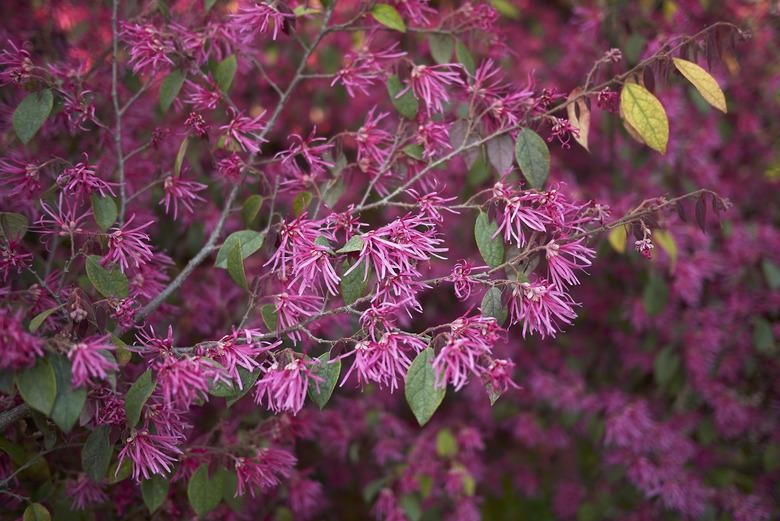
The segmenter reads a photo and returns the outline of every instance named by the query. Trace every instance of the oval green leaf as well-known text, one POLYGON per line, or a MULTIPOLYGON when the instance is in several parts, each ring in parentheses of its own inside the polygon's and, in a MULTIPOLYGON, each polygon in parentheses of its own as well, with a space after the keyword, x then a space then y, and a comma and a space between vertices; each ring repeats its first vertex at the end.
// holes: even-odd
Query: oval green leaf
POLYGON ((149 479, 141 481, 140 487, 143 500, 148 509, 150 514, 154 512, 161 507, 167 498, 170 484, 168 480, 164 477, 159 475, 154 475, 149 479))
POLYGON ((106 269, 101 264, 101 257, 93 255, 87 257, 86 262, 86 267, 87 277, 99 293, 106 297, 113 297, 124 298, 128 296, 129 290, 129 281, 119 268, 111 269, 106 269))
POLYGON ((406 32, 406 26, 399 12, 392 6, 388 4, 380 4, 382 3, 373 5, 371 12, 374 19, 381 24, 389 28, 402 32, 406 32))
POLYGON ((495 268, 504 262, 505 250, 502 238, 500 234, 494 238, 493 237, 498 227, 495 223, 489 221, 486 213, 480 212, 475 222, 474 234, 477 245, 481 255, 490 268, 495 268))
POLYGON ((550 153, 546 143, 537 133, 528 128, 524 128, 518 135, 515 147, 515 156, 518 164, 525 178, 531 187, 538 190, 543 188, 549 174, 550 166, 550 153))
POLYGON ((54 98, 51 89, 45 89, 38 92, 29 94, 19 105, 14 112, 12 118, 12 124, 15 131, 20 140, 26 144, 33 138, 50 114, 53 106, 54 98))
POLYGON ((241 249, 241 260, 245 259, 260 249, 264 243, 265 234, 257 231, 247 229, 235 232, 231 234, 226 238, 218 252, 215 263, 216 268, 228 269, 228 255, 235 245, 240 243, 241 249))
POLYGON ((176 69, 168 74, 161 83, 159 93, 159 101, 160 107, 163 113, 167 111, 179 93, 185 78, 183 71, 176 69))
POLYGON ((110 463, 113 447, 109 439, 110 426, 106 425, 102 425, 95 428, 88 437, 81 451, 81 461, 83 470, 92 481, 99 483, 103 481, 106 476, 110 463))
POLYGON ((669 137, 669 125, 667 116, 664 108, 660 101, 649 91, 644 87, 635 83, 626 83, 621 91, 620 104, 622 117, 647 145, 661 154, 665 154, 669 137))
POLYGON ((51 412, 57 396, 57 390, 56 377, 52 366, 48 359, 43 358, 38 360, 35 366, 23 370, 16 375, 16 384, 21 396, 30 407, 48 416, 51 412))
POLYGON ((436 387, 436 376, 432 364, 435 355, 432 348, 428 347, 419 353, 411 365, 407 373, 405 383, 405 398, 420 426, 425 425, 430 419, 443 400, 446 393, 446 386, 436 387))
POLYGON ((127 424, 130 428, 135 427, 140 419, 142 409, 156 387, 156 382, 153 381, 151 369, 147 369, 133 384, 128 391, 125 400, 125 408, 127 424))
POLYGON ((308 394, 312 401, 316 403, 322 410, 329 400, 337 384, 341 369, 341 360, 329 364, 330 357, 330 353, 326 352, 317 358, 319 363, 311 366, 311 374, 321 380, 310 379, 308 387, 308 394))

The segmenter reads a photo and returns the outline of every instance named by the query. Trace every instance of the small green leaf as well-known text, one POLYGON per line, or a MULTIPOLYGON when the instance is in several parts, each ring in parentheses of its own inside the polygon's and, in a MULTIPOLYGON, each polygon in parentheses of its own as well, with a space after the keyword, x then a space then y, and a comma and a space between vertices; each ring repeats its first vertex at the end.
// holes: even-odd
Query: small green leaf
POLYGON ((63 306, 56 306, 56 307, 48 309, 36 315, 30 322, 27 329, 31 332, 36 332, 49 316, 61 308, 63 306))
POLYGON ((756 350, 766 355, 770 355, 774 354, 776 346, 772 324, 762 317, 756 317, 753 322, 753 337, 756 350))
POLYGON ((240 240, 234 244, 228 253, 227 264, 227 270, 231 278, 241 287, 246 290, 248 287, 245 270, 243 262, 241 242, 240 240))
POLYGON ((490 0, 490 4, 502 15, 512 19, 519 19, 520 15, 519 9, 514 3, 509 0, 490 0))
POLYGON ((308 389, 308 394, 311 400, 315 402, 322 410, 329 400, 337 384, 341 368, 341 360, 329 364, 330 356, 328 351, 317 358, 320 363, 311 366, 311 370, 312 376, 321 378, 321 381, 317 381, 313 378, 310 378, 308 389))
POLYGON ((354 235, 347 241, 343 247, 336 251, 338 254, 345 253, 360 252, 364 246, 364 242, 362 238, 358 235, 354 235))
POLYGON ((515 154, 517 162, 525 178, 531 187, 537 189, 542 189, 548 177, 550 168, 550 152, 544 140, 535 132, 528 128, 524 128, 518 135, 515 148, 515 154))
POLYGON ((647 145, 661 154, 665 154, 669 136, 669 125, 667 116, 664 108, 660 101, 649 91, 644 87, 635 83, 626 83, 621 91, 620 104, 621 116, 647 145))
POLYGON ((111 196, 101 197, 96 194, 92 194, 91 197, 92 209, 94 218, 100 229, 105 233, 115 222, 118 215, 118 211, 116 203, 111 196))
POLYGON ((176 69, 171 72, 165 77, 161 83, 159 93, 159 101, 160 107, 163 113, 167 112, 173 102, 178 95, 184 82, 185 78, 183 71, 176 69))
POLYGON ((421 145, 417 144, 409 144, 401 150, 408 156, 419 161, 423 160, 424 149, 421 145))
POLYGON ((404 89, 404 87, 397 75, 390 75, 387 80, 387 89, 392 103, 398 112, 404 117, 411 120, 415 120, 418 110, 418 103, 410 89, 406 90, 399 98, 398 94, 404 89))
POLYGON ((188 148, 190 137, 186 136, 181 143, 176 155, 174 169, 174 175, 178 177, 180 174, 182 167, 188 148))
POLYGON ((39 503, 31 503, 26 508, 23 513, 23 521, 51 521, 51 515, 46 507, 39 503))
POLYGON ((161 507, 167 498, 170 484, 168 479, 159 475, 153 475, 150 479, 142 480, 140 486, 143 500, 151 515, 153 513, 161 507))
POLYGON ((246 199, 242 207, 242 218, 245 225, 248 226, 252 223, 257 216, 263 204, 263 197, 259 195, 255 194, 246 199))
POLYGON ((217 472, 211 479, 208 474, 208 464, 203 463, 195 472, 191 477, 187 489, 187 493, 190 504, 197 515, 201 517, 216 508, 222 499, 223 491, 222 476, 217 472))
POLYGON ((227 398, 226 403, 229 408, 231 406, 248 393, 253 387, 260 375, 261 371, 258 369, 252 372, 249 371, 239 366, 238 371, 242 384, 242 388, 235 390, 234 394, 227 398))
POLYGON ((780 268, 776 265, 769 259, 764 259, 762 262, 762 270, 766 281, 769 288, 773 290, 780 288, 780 268))
POLYGON ((508 311, 506 306, 502 302, 502 292, 500 288, 494 286, 488 289, 482 300, 480 308, 483 316, 495 318, 499 326, 503 325, 508 317, 508 311))
POLYGON ((345 306, 351 304, 364 295, 366 289, 367 281, 364 277, 365 271, 361 266, 357 267, 348 274, 345 272, 352 266, 349 262, 345 261, 342 266, 342 275, 340 281, 340 287, 345 306))
POLYGON ((241 260, 245 259, 257 251, 262 247, 266 234, 248 229, 232 233, 226 238, 218 252, 215 263, 216 268, 228 269, 228 256, 230 252, 236 244, 240 243, 241 247, 241 260))
POLYGON ((491 175, 491 170, 487 160, 484 151, 480 150, 471 166, 467 175, 467 181, 469 185, 474 188, 479 187, 489 179, 491 175))
POLYGON ((277 312, 276 308, 274 304, 269 303, 261 306, 261 315, 266 326, 269 331, 272 332, 276 331, 278 322, 277 312))
POLYGON ((454 46, 453 39, 450 35, 433 33, 429 35, 428 40, 431 55, 438 64, 443 64, 450 63, 454 46))
POLYGON ((455 46, 456 60, 462 65, 469 74, 473 76, 476 71, 476 63, 472 55, 466 46, 458 39, 455 46))
POLYGON ((243 497, 236 497, 236 493, 238 480, 236 472, 230 471, 223 466, 222 466, 217 469, 217 473, 220 477, 222 484, 222 498, 229 507, 236 512, 240 511, 243 505, 243 497))
POLYGON ((428 347, 419 353, 412 363, 407 373, 405 383, 405 398, 420 426, 425 425, 430 419, 443 400, 446 393, 446 386, 438 387, 436 383, 436 375, 433 368, 432 363, 435 356, 432 348, 428 347))
POLYGON ((217 0, 204 0, 204 8, 207 13, 211 10, 211 9, 217 2, 217 0))
POLYGON ((375 4, 372 9, 371 13, 374 19, 381 24, 389 28, 402 32, 406 32, 406 26, 401 16, 395 8, 388 4, 375 4))
POLYGON ((493 238, 498 226, 494 223, 489 221, 486 213, 480 212, 475 222, 474 233, 475 239, 480 253, 487 264, 492 268, 499 266, 504 262, 505 251, 503 241, 500 234, 493 238))
POLYGON ((86 401, 87 392, 85 388, 73 389, 71 383, 72 379, 71 364, 69 360, 64 356, 60 355, 50 355, 50 361, 55 374, 57 390, 57 394, 51 414, 51 418, 63 432, 68 433, 72 429, 79 417, 86 401))
POLYGON ((226 93, 228 92, 232 84, 237 68, 237 60, 235 55, 230 55, 221 61, 216 67, 214 75, 215 77, 215 81, 221 90, 226 93))
POLYGON ((27 144, 35 135, 49 116, 53 107, 54 96, 49 88, 38 92, 29 94, 19 105, 14 112, 12 118, 12 124, 15 131, 22 143, 27 144))
POLYGON ((16 375, 16 384, 21 396, 30 407, 48 416, 51 412, 57 396, 57 390, 56 377, 52 366, 48 359, 42 358, 37 361, 35 366, 23 370, 16 375))
POLYGON ((132 385, 128 391, 125 398, 125 408, 127 423, 128 427, 132 428, 136 426, 140 418, 143 407, 153 392, 157 384, 152 379, 152 373, 150 369, 147 369, 132 385))
POLYGON ((82 468, 92 481, 99 483, 103 481, 106 477, 110 462, 113 448, 109 436, 110 430, 110 426, 106 425, 99 425, 89 435, 81 451, 81 458, 82 468))
POLYGON ((313 197, 311 193, 307 191, 297 193, 293 201, 293 209, 296 215, 302 215, 308 208, 311 202, 313 197))
POLYGON ((124 298, 128 296, 129 290, 129 281, 120 269, 106 269, 101 264, 101 257, 93 255, 87 257, 86 262, 86 272, 88 278, 97 291, 105 297, 113 297, 124 298))
POLYGON ((132 464, 129 458, 125 458, 120 465, 118 460, 114 461, 108 472, 107 481, 110 484, 115 484, 123 481, 130 477, 132 470, 132 464))
POLYGON ((657 385, 662 388, 666 388, 671 382, 680 366, 680 357, 675 352, 672 347, 668 347, 657 353, 654 363, 654 375, 657 385))
POLYGON ((8 212, 0 212, 0 237, 6 238, 12 240, 19 240, 26 234, 28 227, 28 221, 27 217, 21 214, 8 212))
POLYGON ((643 292, 643 303, 647 314, 652 317, 658 314, 665 308, 668 298, 668 289, 664 279, 656 275, 651 275, 648 280, 643 292))
POLYGON ((457 440, 448 428, 444 428, 437 433, 436 442, 436 449, 438 456, 445 458, 449 458, 457 455, 459 449, 457 440))

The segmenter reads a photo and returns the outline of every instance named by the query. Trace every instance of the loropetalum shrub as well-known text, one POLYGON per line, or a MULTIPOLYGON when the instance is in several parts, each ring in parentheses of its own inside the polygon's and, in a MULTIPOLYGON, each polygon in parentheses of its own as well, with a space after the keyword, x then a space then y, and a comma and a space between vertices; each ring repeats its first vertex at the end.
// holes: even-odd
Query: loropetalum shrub
POLYGON ((768 2, 611 2, 609 7, 531 2, 456 3, 335 1, 303 3, 207 0, 114 2, 5 2, 0 59, 2 114, 0 290, 0 501, 4 518, 49 519, 217 518, 222 519, 704 519, 767 520, 778 514, 780 378, 775 340, 780 299, 780 236, 776 203, 777 133, 776 13, 768 2))

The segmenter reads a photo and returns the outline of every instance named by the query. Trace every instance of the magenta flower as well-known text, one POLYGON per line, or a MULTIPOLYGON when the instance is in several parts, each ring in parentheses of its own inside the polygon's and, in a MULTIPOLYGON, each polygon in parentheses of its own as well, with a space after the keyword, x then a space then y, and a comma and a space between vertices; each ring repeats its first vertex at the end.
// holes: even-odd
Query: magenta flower
POLYGON ((168 55, 175 52, 175 48, 171 40, 165 36, 154 26, 150 24, 141 24, 120 22, 120 36, 122 40, 129 49, 130 60, 134 73, 156 73, 164 66, 174 66, 175 64, 168 55))
POLYGON ((229 335, 223 337, 213 345, 203 350, 203 354, 223 366, 227 375, 232 379, 241 390, 243 385, 237 368, 241 367, 250 372, 262 366, 256 358, 279 346, 281 341, 272 343, 254 340, 253 337, 259 335, 259 331, 248 329, 234 331, 229 335))
POLYGON ((21 249, 21 241, 11 239, 0 245, 0 278, 4 283, 8 281, 8 276, 13 273, 18 274, 31 265, 32 261, 32 254, 26 252, 21 249))
POLYGON ((322 379, 313 375, 309 366, 320 362, 301 358, 294 358, 282 368, 276 360, 266 369, 263 376, 255 385, 255 391, 254 402, 260 405, 265 398, 267 408, 276 413, 287 411, 296 415, 303 406, 307 392, 310 378, 316 382, 322 379))
POLYGON ((41 188, 40 173, 40 167, 34 163, 9 157, 10 158, 0 158, 0 186, 8 190, 6 194, 10 197, 20 196, 29 197, 39 192, 41 188))
POLYGON ((184 410, 188 409, 195 401, 206 398, 211 384, 225 380, 226 376, 223 370, 206 358, 200 357, 187 357, 175 358, 171 356, 167 356, 153 365, 156 373, 157 384, 166 406, 173 405, 184 410))
POLYGON ((173 206, 173 218, 176 219, 178 215, 178 208, 179 202, 188 212, 193 213, 193 204, 199 201, 205 201, 205 199, 197 194, 207 188, 207 185, 197 182, 184 180, 181 175, 178 176, 166 176, 163 186, 165 195, 158 204, 164 205, 165 212, 169 214, 171 202, 173 206))
POLYGON ((390 114, 388 113, 382 113, 375 115, 376 107, 373 107, 368 113, 362 127, 356 132, 355 137, 357 144, 357 160, 364 172, 367 168, 362 165, 367 165, 371 164, 379 166, 383 165, 387 161, 393 141, 393 136, 388 132, 378 127, 380 122, 390 114))
POLYGON ((552 240, 546 245, 546 256, 550 280, 560 288, 563 288, 564 284, 575 285, 580 284, 574 270, 583 270, 592 264, 591 259, 595 258, 595 251, 585 246, 583 238, 578 240, 567 242, 563 242, 552 240))
POLYGON ((185 83, 187 90, 186 101, 193 106, 196 111, 203 112, 215 109, 223 97, 218 87, 209 77, 208 82, 208 88, 203 87, 197 83, 187 79, 185 83))
POLYGON ((235 153, 221 159, 217 163, 217 171, 220 177, 227 179, 228 181, 235 182, 239 180, 245 164, 239 155, 235 153))
POLYGON ((168 435, 151 433, 145 429, 133 431, 118 455, 117 475, 124 460, 129 458, 132 465, 132 477, 136 482, 140 482, 141 478, 148 479, 155 475, 163 475, 171 473, 177 458, 182 452, 177 445, 178 439, 168 435))
POLYGON ((448 204, 457 199, 457 197, 450 197, 448 198, 440 196, 438 191, 434 190, 422 194, 413 188, 406 191, 414 198, 417 205, 420 216, 440 226, 444 221, 441 211, 445 211, 452 214, 459 214, 456 210, 449 208, 448 204))
POLYGON ((235 497, 246 495, 247 490, 253 498, 258 489, 264 493, 275 488, 281 483, 281 479, 290 477, 297 460, 293 454, 286 450, 270 447, 265 447, 257 450, 252 458, 238 457, 234 458, 235 469, 238 479, 235 497))
POLYGON ((451 149, 448 127, 446 123, 436 121, 430 119, 420 123, 417 129, 416 140, 418 144, 424 146, 423 159, 430 160, 436 153, 451 149))
POLYGON ((368 88, 378 81, 386 76, 386 69, 391 62, 406 55, 406 52, 394 52, 397 43, 382 51, 370 51, 370 42, 364 45, 358 52, 347 53, 344 57, 342 67, 337 73, 332 81, 331 86, 341 83, 345 88, 349 96, 354 98, 357 90, 366 95, 370 94, 368 88))
POLYGON ((444 103, 450 98, 446 88, 453 85, 460 86, 465 85, 458 72, 463 68, 458 64, 442 64, 433 66, 423 65, 417 65, 412 68, 407 87, 400 91, 396 96, 396 99, 411 89, 415 97, 420 101, 424 102, 428 115, 433 110, 441 113, 444 109, 444 103))
POLYGON ((327 168, 332 168, 334 164, 323 159, 323 154, 335 146, 331 144, 318 144, 326 141, 326 138, 316 138, 316 127, 314 127, 307 138, 303 139, 299 134, 291 134, 288 139, 293 143, 288 149, 276 154, 275 158, 280 159, 283 166, 295 177, 304 180, 306 184, 317 179, 319 175, 325 172, 327 168))
POLYGON ((469 375, 473 374, 479 377, 485 369, 479 363, 480 357, 491 353, 490 347, 482 343, 471 342, 466 339, 451 339, 448 343, 444 345, 434 360, 433 365, 436 375, 438 386, 443 387, 449 382, 453 385, 456 391, 460 390, 469 380, 469 375))
POLYGON ((71 498, 73 510, 84 511, 90 506, 106 502, 109 498, 102 490, 100 484, 94 482, 85 474, 81 473, 75 480, 68 480, 65 489, 65 494, 71 498))
POLYGON ((82 227, 84 221, 92 212, 88 210, 81 215, 77 215, 77 208, 72 198, 65 198, 62 192, 58 199, 57 207, 54 209, 41 200, 41 208, 46 215, 41 215, 36 224, 36 231, 45 235, 57 235, 61 237, 73 237, 80 234, 84 231, 82 227))
POLYGON ((354 350, 341 356, 345 357, 354 354, 355 358, 352 365, 342 379, 341 386, 343 386, 354 371, 357 376, 358 385, 363 386, 370 382, 376 382, 380 388, 389 387, 391 394, 398 386, 398 380, 403 381, 411 363, 411 357, 427 347, 427 343, 415 336, 400 332, 387 332, 377 341, 361 341, 356 344, 354 350))
POLYGON ((453 282, 454 289, 456 297, 462 301, 467 300, 471 294, 473 286, 478 282, 472 274, 473 270, 478 269, 484 269, 488 266, 475 266, 470 260, 461 260, 455 264, 451 273, 450 278, 453 282))
POLYGON ((85 162, 81 162, 70 168, 65 169, 57 178, 57 184, 66 191, 72 193, 78 197, 87 196, 96 192, 103 198, 108 194, 115 195, 110 184, 102 180, 96 175, 95 166, 86 164, 87 157, 85 153, 85 162))
POLYGON ((259 32, 264 33, 268 30, 269 24, 273 25, 272 39, 276 41, 279 30, 283 27, 287 19, 294 18, 292 13, 281 12, 276 6, 252 0, 246 0, 236 13, 230 16, 230 26, 234 32, 242 36, 246 42, 259 32))
POLYGON ((12 314, 11 310, 0 306, 0 369, 19 369, 34 365, 36 358, 44 355, 42 340, 28 332, 21 322, 20 313, 12 314))
POLYGON ((538 200, 536 195, 532 193, 516 191, 503 185, 500 181, 493 188, 493 200, 499 202, 500 218, 494 237, 502 234, 505 242, 515 241, 520 248, 527 243, 526 231, 543 233, 547 231, 545 223, 549 221, 549 217, 532 204, 538 200))
POLYGON ((72 386, 81 387, 96 380, 105 380, 109 374, 118 370, 118 366, 111 352, 115 350, 115 346, 109 342, 110 335, 92 336, 72 345, 67 355, 72 364, 72 386))
POLYGON ((508 359, 493 359, 487 366, 482 374, 486 386, 492 393, 497 395, 502 394, 511 388, 520 389, 520 386, 515 383, 512 379, 512 373, 515 367, 515 363, 508 359))
POLYGON ((190 113, 184 123, 184 126, 198 137, 204 138, 208 136, 208 131, 209 127, 202 115, 196 112, 190 112, 190 113))
POLYGON ((147 262, 153 257, 153 253, 151 249, 147 244, 150 239, 148 235, 142 231, 152 225, 154 221, 150 221, 140 226, 130 227, 135 216, 134 214, 122 225, 113 227, 108 236, 108 251, 101 261, 105 264, 110 263, 118 264, 123 272, 126 272, 131 262, 136 267, 147 262))
POLYGON ((231 120, 229 124, 221 126, 220 129, 224 134, 227 139, 231 139, 240 146, 243 150, 252 154, 257 154, 260 150, 260 146, 265 140, 259 137, 258 133, 262 132, 265 128, 261 121, 266 111, 264 111, 254 118, 242 115, 241 113, 231 109, 231 120))
POLYGON ((29 52, 22 48, 16 46, 10 39, 6 41, 10 48, 3 49, 0 53, 0 67, 2 67, 2 71, 0 71, 0 85, 4 86, 10 84, 21 84, 27 81, 31 76, 34 65, 29 52))
POLYGON ((339 284, 340 280, 333 267, 332 262, 332 250, 326 246, 313 242, 306 245, 302 245, 298 250, 298 256, 293 263, 293 273, 294 277, 290 284, 299 284, 300 288, 320 286, 320 281, 323 281, 328 291, 333 295, 339 294, 339 284))
POLYGON ((542 338, 549 336, 555 337, 556 333, 560 330, 560 324, 570 325, 576 316, 573 308, 575 304, 569 296, 553 284, 548 284, 544 280, 536 282, 523 282, 516 285, 511 293, 513 297, 510 301, 510 315, 512 324, 522 322, 523 337, 528 334, 539 333, 542 338))

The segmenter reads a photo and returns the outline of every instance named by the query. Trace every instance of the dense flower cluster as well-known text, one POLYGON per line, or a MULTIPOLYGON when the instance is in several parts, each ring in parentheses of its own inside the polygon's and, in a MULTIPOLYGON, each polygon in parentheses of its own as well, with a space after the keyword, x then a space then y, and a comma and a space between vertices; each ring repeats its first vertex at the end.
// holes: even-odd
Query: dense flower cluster
POLYGON ((780 169, 772 137, 777 135, 777 10, 765 2, 640 2, 620 7, 519 1, 435 3, 423 0, 297 2, 271 1, 63 2, 10 2, 9 22, 0 32, 0 510, 15 518, 63 517, 82 511, 97 519, 212 517, 222 519, 626 519, 697 519, 770 520, 780 515, 776 484, 780 478, 780 368, 777 363, 780 299, 780 226, 774 201, 780 169))

